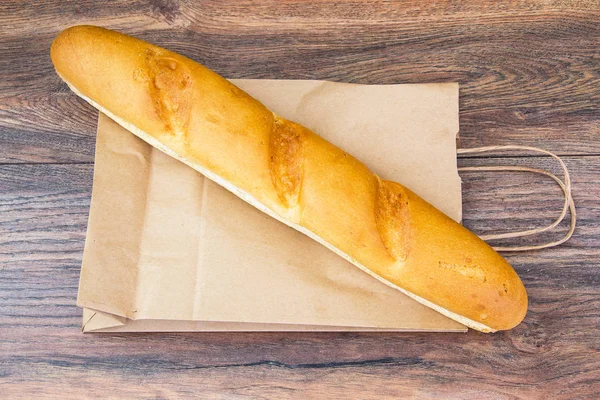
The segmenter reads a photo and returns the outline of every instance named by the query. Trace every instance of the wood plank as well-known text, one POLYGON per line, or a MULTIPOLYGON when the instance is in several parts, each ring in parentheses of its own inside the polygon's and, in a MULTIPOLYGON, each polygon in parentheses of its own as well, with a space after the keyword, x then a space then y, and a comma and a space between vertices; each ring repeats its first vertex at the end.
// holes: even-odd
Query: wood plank
MULTIPOLYGON (((405 396, 459 398, 597 398, 600 394, 600 339, 596 333, 600 322, 600 272, 596 262, 600 250, 598 216, 600 156, 567 157, 566 161, 572 172, 580 222, 574 238, 562 247, 529 253, 505 255, 525 281, 530 297, 530 310, 524 322, 512 331, 489 335, 471 331, 466 334, 370 334, 358 333, 312 334, 308 333, 80 335, 80 312, 75 306, 79 266, 84 240, 92 176, 92 165, 0 165, 0 379, 4 398, 73 398, 112 395, 168 398, 194 395, 215 398, 249 397, 288 398, 301 396, 338 398, 342 396, 372 398, 405 396)), ((464 174, 465 225, 480 231, 529 227, 551 221, 561 204, 551 180, 527 174, 477 176, 464 174)), ((553 168, 545 159, 534 158, 462 159, 460 164, 500 163, 533 165, 553 168)))
POLYGON ((0 3, 0 15, 5 23, 0 29, 0 48, 4 49, 0 64, 0 163, 92 161, 96 112, 68 91, 55 74, 48 56, 51 39, 62 29, 73 24, 91 23, 121 30, 182 53, 231 78, 323 79, 366 84, 415 83, 457 81, 461 83, 461 134, 463 147, 518 143, 548 148, 562 154, 600 154, 600 82, 598 48, 600 41, 600 10, 595 2, 511 2, 511 7, 470 1, 456 5, 434 2, 426 8, 401 2, 269 2, 203 2, 173 1, 93 2, 83 0, 76 2, 28 2, 7 1, 0 3))

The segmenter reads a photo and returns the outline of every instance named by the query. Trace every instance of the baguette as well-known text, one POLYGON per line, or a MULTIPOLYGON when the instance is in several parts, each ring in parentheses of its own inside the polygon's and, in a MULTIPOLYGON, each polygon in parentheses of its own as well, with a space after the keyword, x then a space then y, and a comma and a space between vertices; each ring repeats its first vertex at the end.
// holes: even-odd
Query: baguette
POLYGON ((400 184, 381 179, 359 161, 304 127, 274 114, 259 102, 214 72, 183 56, 129 36, 94 26, 75 26, 60 33, 51 46, 51 57, 58 74, 74 92, 131 132, 158 149, 190 166, 265 213, 319 242, 370 275, 421 303, 471 328, 484 332, 510 329, 522 322, 527 310, 527 294, 521 281, 511 266, 486 243, 400 184))

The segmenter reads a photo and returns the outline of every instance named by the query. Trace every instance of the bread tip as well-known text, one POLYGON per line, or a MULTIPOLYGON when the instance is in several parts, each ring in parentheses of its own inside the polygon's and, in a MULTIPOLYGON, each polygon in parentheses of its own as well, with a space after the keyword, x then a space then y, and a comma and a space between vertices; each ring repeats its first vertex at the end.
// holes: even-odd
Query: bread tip
POLYGON ((56 36, 53 40, 50 49, 50 56, 53 63, 55 67, 60 60, 62 51, 66 46, 67 41, 68 42, 71 35, 79 30, 80 26, 76 25, 65 29, 60 32, 56 36))
POLYGON ((105 29, 100 27, 91 25, 75 25, 67 28, 58 33, 52 42, 50 49, 51 57, 54 63, 57 56, 59 56, 60 52, 63 48, 67 46, 66 43, 74 38, 74 37, 79 36, 83 33, 89 32, 93 30, 99 31, 105 29))

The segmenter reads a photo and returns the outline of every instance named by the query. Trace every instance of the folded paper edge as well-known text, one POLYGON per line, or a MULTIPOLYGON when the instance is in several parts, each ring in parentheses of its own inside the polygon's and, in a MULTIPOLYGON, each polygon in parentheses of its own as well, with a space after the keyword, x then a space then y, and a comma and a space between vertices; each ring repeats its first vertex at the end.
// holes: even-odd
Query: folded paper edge
POLYGON ((452 329, 419 328, 415 329, 405 328, 401 329, 391 328, 354 327, 292 324, 275 324, 245 323, 210 321, 156 320, 146 319, 132 320, 90 309, 84 309, 84 315, 82 333, 137 333, 160 332, 164 333, 173 332, 206 332, 293 332, 314 333, 337 332, 359 332, 370 333, 393 332, 400 333, 420 332, 465 333, 469 330, 465 327, 452 329), (178 324, 195 325, 195 327, 182 329, 178 324), (199 324, 207 324, 204 328, 198 329, 199 324), (138 328, 127 327, 131 324, 136 324, 138 328), (155 324, 159 324, 161 328, 150 327, 155 324), (164 323, 170 326, 165 328, 164 323), (231 328, 233 323, 236 328, 231 328), (268 328, 262 329, 261 325, 268 328))
POLYGON ((113 328, 126 325, 127 321, 124 318, 111 314, 86 308, 83 308, 83 314, 81 332, 85 333, 97 331, 104 329, 113 328))

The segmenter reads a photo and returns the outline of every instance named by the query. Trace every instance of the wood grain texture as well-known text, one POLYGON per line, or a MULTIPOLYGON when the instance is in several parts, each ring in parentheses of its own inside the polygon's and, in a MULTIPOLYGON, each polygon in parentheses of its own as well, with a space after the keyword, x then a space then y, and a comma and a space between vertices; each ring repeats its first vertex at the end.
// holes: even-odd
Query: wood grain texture
POLYGON ((120 30, 183 54, 230 78, 324 79, 347 82, 377 84, 459 81, 461 85, 461 134, 464 146, 517 143, 542 146, 563 154, 600 154, 600 52, 600 6, 598 1, 514 1, 510 3, 452 2, 432 2, 419 7, 408 2, 261 1, 257 2, 137 1, 9 1, 0 2, 0 14, 4 23, 0 30, 0 48, 4 49, 0 65, 0 162, 45 162, 92 161, 95 112, 66 89, 54 72, 48 54, 51 40, 61 30, 73 24, 89 23, 120 30))
MULTIPOLYGON (((0 397, 9 399, 122 397, 167 398, 393 398, 401 397, 499 399, 600 398, 600 267, 600 179, 600 5, 599 1, 423 2, 393 1, 231 1, 215 2, 184 0, 126 1, 24 1, 0 1, 0 308, 0 397), (134 35, 179 52, 231 78, 323 79, 370 84, 460 81, 462 147, 496 144, 536 145, 563 154, 572 173, 580 223, 573 238, 562 247, 506 256, 524 280, 530 296, 530 308, 524 322, 513 330, 496 334, 419 334, 309 333, 80 335, 81 313, 75 302, 90 199, 97 112, 71 93, 55 74, 48 53, 52 38, 63 28, 80 23, 96 24, 134 35)), ((550 179, 526 173, 463 173, 465 226, 482 233, 532 228, 551 222, 561 208, 560 191, 550 179)), ((460 165, 532 165, 558 171, 553 163, 540 157, 461 158, 460 165)), ((558 232, 525 240, 528 244, 557 237, 568 228, 564 222, 558 232)))
MULTIPOLYGON (((528 288, 531 304, 525 321, 514 330, 491 335, 471 331, 466 334, 301 334, 297 333, 80 335, 81 314, 74 306, 91 189, 92 165, 0 165, 0 278, 0 377, 6 398, 24 398, 42 394, 51 398, 96 397, 108 393, 124 397, 137 396, 160 398, 186 397, 192 394, 218 398, 245 397, 272 398, 356 396, 378 398, 404 395, 456 398, 597 398, 600 394, 600 339, 596 331, 600 323, 600 270, 596 264, 600 248, 599 212, 600 156, 568 157, 566 161, 574 176, 574 191, 580 218, 574 239, 559 248, 521 254, 506 254, 528 288)), ((527 228, 550 222, 561 208, 560 191, 551 180, 520 172, 510 176, 478 176, 464 173, 465 225, 477 231, 527 228)), ((499 163, 541 166, 552 169, 542 158, 463 159, 464 164, 499 163)))

